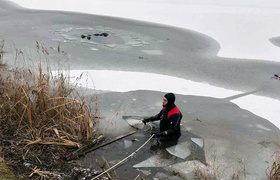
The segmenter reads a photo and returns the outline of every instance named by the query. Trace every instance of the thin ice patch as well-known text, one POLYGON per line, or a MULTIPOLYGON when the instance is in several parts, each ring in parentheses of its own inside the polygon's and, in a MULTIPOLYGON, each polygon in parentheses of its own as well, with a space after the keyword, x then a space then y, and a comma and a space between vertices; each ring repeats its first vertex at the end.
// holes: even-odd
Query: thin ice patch
POLYGON ((98 51, 100 49, 94 48, 89 48, 94 51, 98 51))
POLYGON ((142 41, 142 44, 144 45, 148 45, 151 44, 147 41, 142 41))
POLYGON ((162 159, 161 156, 157 155, 155 155, 151 157, 146 160, 143 161, 138 164, 134 165, 133 168, 152 167, 164 167, 170 165, 174 163, 174 160, 170 159, 162 159))
POLYGON ((143 120, 139 120, 131 118, 126 118, 128 119, 125 119, 127 123, 131 126, 139 129, 143 129, 145 125, 144 124, 142 121, 143 120))
POLYGON ((142 50, 142 52, 143 52, 150 55, 163 55, 163 52, 160 50, 142 50))
POLYGON ((83 27, 79 28, 75 28, 75 30, 88 30, 93 31, 95 29, 91 28, 86 28, 83 27))
POLYGON ((80 40, 81 43, 85 43, 89 44, 98 45, 97 43, 91 41, 83 40, 84 39, 80 40))
POLYGON ((182 159, 184 159, 188 157, 191 153, 190 148, 191 143, 187 141, 188 142, 184 142, 174 146, 166 148, 167 151, 171 154, 182 159))
POLYGON ((106 44, 103 46, 111 48, 115 48, 116 46, 116 44, 106 44))
POLYGON ((130 147, 131 147, 132 143, 132 141, 126 140, 124 140, 124 144, 126 149, 130 147))
POLYGON ((200 147, 203 148, 204 144, 203 139, 201 138, 191 138, 192 141, 200 147))
POLYGON ((142 42, 136 41, 130 41, 126 44, 128 45, 137 46, 142 46, 142 42))
POLYGON ((67 27, 69 28, 59 29, 61 30, 56 30, 56 32, 63 33, 61 32, 66 32, 66 33, 74 30, 73 29, 72 27, 67 27))
POLYGON ((152 173, 150 171, 146 170, 138 170, 140 171, 146 176, 148 176, 152 173))
POLYGON ((146 125, 142 122, 143 118, 144 117, 134 116, 123 116, 123 119, 132 127, 143 131, 147 131, 151 129, 151 124, 147 123, 146 125))
POLYGON ((61 34, 62 37, 66 40, 72 41, 77 39, 76 38, 69 36, 71 35, 61 34))

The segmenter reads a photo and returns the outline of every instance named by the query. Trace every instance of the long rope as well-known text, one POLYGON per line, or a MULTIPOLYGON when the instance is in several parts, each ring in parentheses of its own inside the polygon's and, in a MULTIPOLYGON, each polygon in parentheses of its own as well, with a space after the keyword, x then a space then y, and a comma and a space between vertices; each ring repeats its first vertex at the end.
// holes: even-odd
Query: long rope
POLYGON ((128 159, 133 156, 148 143, 154 136, 154 134, 152 134, 146 142, 135 151, 125 158, 113 166, 106 170, 100 174, 96 176, 92 179, 90 180, 94 180, 108 172, 116 167, 128 159))

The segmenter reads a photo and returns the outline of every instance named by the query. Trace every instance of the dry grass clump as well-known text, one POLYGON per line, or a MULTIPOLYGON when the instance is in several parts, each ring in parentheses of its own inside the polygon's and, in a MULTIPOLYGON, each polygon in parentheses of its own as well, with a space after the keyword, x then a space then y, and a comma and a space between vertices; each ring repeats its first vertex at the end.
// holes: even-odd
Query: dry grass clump
POLYGON ((80 147, 81 142, 94 138, 96 134, 93 129, 95 116, 91 114, 90 109, 84 98, 76 91, 70 88, 67 80, 61 73, 54 78, 47 69, 45 73, 40 63, 37 71, 27 70, 15 70, 9 71, 2 66, 0 70, 0 131, 1 137, 0 142, 3 149, 2 153, 4 158, 13 166, 18 173, 26 173, 26 170, 31 175, 39 174, 43 172, 48 172, 55 168, 62 157, 66 156, 69 151, 76 147, 80 147))
POLYGON ((194 175, 194 179, 197 180, 215 180, 219 179, 215 177, 217 176, 211 174, 211 173, 203 171, 203 170, 198 167, 195 169, 194 175))
POLYGON ((8 168, 4 161, 2 157, 0 157, 0 173, 1 177, 0 179, 3 180, 14 180, 13 172, 8 168))
POLYGON ((29 69, 28 72, 16 71, 13 76, 10 75, 5 78, 0 74, 0 124, 2 135, 7 136, 19 136, 25 143, 25 147, 34 144, 48 144, 80 147, 79 141, 92 138, 93 120, 89 108, 83 97, 80 96, 79 93, 72 89, 67 88, 65 84, 66 80, 61 73, 58 78, 51 78, 49 73, 43 73, 42 70, 41 65, 39 65, 39 73, 37 81, 31 82, 33 74, 29 69), (80 97, 78 99, 74 97, 80 97))
POLYGON ((269 172, 267 175, 268 176, 268 180, 280 180, 280 164, 279 153, 278 151, 275 155, 273 163, 269 172))

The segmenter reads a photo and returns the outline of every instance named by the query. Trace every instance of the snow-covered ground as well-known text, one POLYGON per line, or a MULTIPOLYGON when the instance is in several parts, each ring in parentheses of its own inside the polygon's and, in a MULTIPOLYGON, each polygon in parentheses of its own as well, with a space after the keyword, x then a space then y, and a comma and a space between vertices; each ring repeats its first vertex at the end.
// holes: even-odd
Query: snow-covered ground
MULTIPOLYGON (((147 21, 170 25, 198 31, 211 37, 218 41, 221 45, 221 49, 218 55, 225 57, 243 58, 279 61, 280 53, 279 48, 270 43, 269 39, 280 35, 279 33, 280 25, 278 22, 280 15, 277 11, 280 5, 276 0, 245 0, 231 0, 227 1, 217 0, 134 0, 82 0, 78 1, 56 0, 43 1, 33 0, 11 0, 24 7, 36 9, 59 10, 82 12, 93 14, 105 15, 147 21)), ((163 75, 156 74, 133 72, 109 71, 88 71, 88 77, 95 78, 88 81, 82 79, 80 82, 84 82, 82 86, 92 87, 98 90, 106 90, 122 92, 142 89, 143 90, 171 91, 178 94, 195 95, 222 98, 242 93, 212 86, 206 84, 193 82, 188 80, 169 76, 164 78, 159 78, 163 75), (171 89, 165 89, 161 80, 167 78, 175 84, 171 89), (114 78, 109 81, 97 81, 105 76, 114 78), (148 80, 150 81, 149 86, 139 83, 148 80), (139 79, 137 83, 130 81, 131 77, 139 79), (177 84, 184 84, 184 86, 177 86, 177 84), (124 87, 122 82, 126 82, 124 87)), ((249 95, 244 97, 233 100, 238 106, 270 121, 280 129, 280 122, 277 122, 280 115, 280 111, 276 108, 280 106, 280 101, 275 99, 253 95, 249 95)), ((71 71, 71 76, 80 77, 81 71, 71 71)))
MULTIPOLYGON (((180 78, 164 75, 151 73, 139 72, 116 71, 106 70, 71 70, 70 73, 71 78, 70 80, 71 82, 80 86, 98 90, 121 92, 125 92, 139 90, 150 90, 164 92, 172 92, 176 94, 188 95, 203 96, 218 98, 224 98, 232 96, 243 93, 244 92, 230 90, 209 85, 209 84, 200 83, 180 78), (169 86, 166 86, 166 82, 169 82, 169 86)), ((266 97, 253 95, 247 95, 247 96, 235 99, 230 101, 241 107, 239 108, 245 109, 253 113, 270 121, 279 128, 280 128, 279 116, 280 114, 278 107, 280 107, 280 101, 278 100, 266 97)))

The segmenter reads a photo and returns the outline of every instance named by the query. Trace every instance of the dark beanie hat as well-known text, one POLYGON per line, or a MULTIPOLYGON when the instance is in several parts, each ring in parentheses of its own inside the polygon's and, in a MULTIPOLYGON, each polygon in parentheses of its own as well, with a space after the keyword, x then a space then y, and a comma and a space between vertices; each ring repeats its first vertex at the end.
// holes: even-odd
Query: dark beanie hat
POLYGON ((175 95, 172 93, 167 93, 167 95, 166 93, 164 97, 168 100, 168 102, 167 106, 169 106, 173 104, 174 104, 175 100, 175 95))

